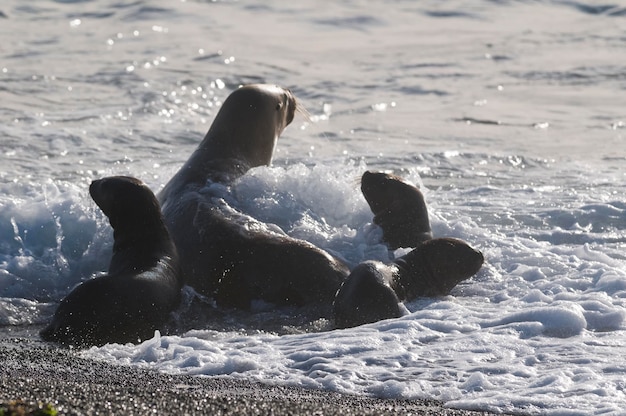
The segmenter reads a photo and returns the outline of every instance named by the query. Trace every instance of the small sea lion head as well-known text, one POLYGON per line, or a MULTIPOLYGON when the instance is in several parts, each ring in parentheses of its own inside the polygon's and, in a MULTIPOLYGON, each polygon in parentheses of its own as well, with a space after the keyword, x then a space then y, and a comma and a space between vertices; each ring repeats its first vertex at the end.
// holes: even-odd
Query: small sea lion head
POLYGON ((114 176, 95 180, 91 183, 89 191, 92 198, 108 218, 111 225, 114 229, 121 226, 130 226, 135 227, 144 224, 159 224, 161 220, 161 214, 159 204, 152 191, 139 179, 125 176, 114 176))

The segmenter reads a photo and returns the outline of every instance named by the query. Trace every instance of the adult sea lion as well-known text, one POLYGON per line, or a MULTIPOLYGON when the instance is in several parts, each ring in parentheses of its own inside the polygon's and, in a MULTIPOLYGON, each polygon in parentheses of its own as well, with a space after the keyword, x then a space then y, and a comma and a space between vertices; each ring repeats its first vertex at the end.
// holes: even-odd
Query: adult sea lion
POLYGON ((319 304, 329 314, 332 300, 341 283, 348 274, 348 268, 328 253, 305 241, 295 239, 274 230, 232 208, 222 199, 224 187, 254 167, 270 164, 278 136, 292 120, 297 106, 295 98, 289 90, 273 85, 256 84, 244 86, 232 92, 223 104, 205 137, 187 161, 158 195, 166 222, 180 254, 181 266, 186 282, 200 293, 214 298, 219 305, 248 308, 253 300, 258 299, 281 305, 319 304))
POLYGON ((294 95, 288 90, 275 85, 253 84, 241 87, 232 92, 225 100, 203 140, 185 163, 158 195, 163 211, 167 211, 169 206, 176 203, 182 194, 193 188, 204 187, 207 181, 227 183, 246 173, 251 168, 270 164, 278 138, 287 125, 293 120, 297 105, 294 95))
POLYGON ((426 206, 423 195, 419 189, 397 176, 379 172, 366 171, 361 177, 361 190, 374 215, 374 223, 380 226, 383 230, 383 239, 392 250, 402 247, 416 247, 423 242, 433 238, 426 206))
POLYGON ((70 292, 60 303, 49 325, 40 332, 44 340, 79 346, 100 345, 113 342, 121 343, 136 342, 152 337, 155 330, 162 327, 169 315, 179 304, 182 281, 176 249, 166 227, 155 196, 150 189, 136 178, 116 176, 93 181, 89 189, 92 198, 108 218, 114 232, 113 253, 107 275, 83 282, 70 292))

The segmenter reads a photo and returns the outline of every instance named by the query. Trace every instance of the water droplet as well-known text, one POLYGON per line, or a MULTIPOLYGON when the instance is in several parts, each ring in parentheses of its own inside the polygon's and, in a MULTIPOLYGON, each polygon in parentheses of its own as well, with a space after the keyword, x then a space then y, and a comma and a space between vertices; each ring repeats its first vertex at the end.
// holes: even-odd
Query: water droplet
POLYGON ((387 103, 376 103, 371 106, 371 108, 375 111, 383 112, 387 110, 387 103))

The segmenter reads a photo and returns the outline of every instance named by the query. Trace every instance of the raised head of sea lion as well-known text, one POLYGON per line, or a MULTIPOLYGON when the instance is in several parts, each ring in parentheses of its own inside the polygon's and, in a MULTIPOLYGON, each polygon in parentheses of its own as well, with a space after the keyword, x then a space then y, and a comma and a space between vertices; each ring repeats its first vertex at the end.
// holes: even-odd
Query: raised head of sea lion
POLYGON ((184 192, 190 186, 203 187, 209 179, 214 182, 228 182, 244 174, 251 168, 270 164, 278 138, 285 128, 293 120, 297 105, 294 95, 288 90, 275 85, 263 84, 244 85, 233 91, 223 103, 210 128, 201 143, 181 168, 170 180, 158 196, 163 209, 168 217, 167 208, 171 197, 178 199, 179 193, 184 192))
POLYGON ((380 226, 383 231, 383 241, 393 250, 402 247, 416 247, 423 242, 432 239, 432 234, 426 206, 423 195, 416 187, 406 182, 400 177, 386 173, 365 171, 361 179, 361 190, 374 215, 374 223, 380 226))
POLYGON ((93 181, 90 187, 91 196, 107 217, 114 230, 113 254, 107 275, 85 281, 72 290, 60 303, 49 325, 40 332, 44 340, 79 346, 100 345, 113 342, 122 343, 135 342, 153 337, 155 330, 161 328, 170 314, 179 304, 182 282, 177 252, 166 227, 156 198, 150 189, 140 181, 134 178, 117 176, 93 181))

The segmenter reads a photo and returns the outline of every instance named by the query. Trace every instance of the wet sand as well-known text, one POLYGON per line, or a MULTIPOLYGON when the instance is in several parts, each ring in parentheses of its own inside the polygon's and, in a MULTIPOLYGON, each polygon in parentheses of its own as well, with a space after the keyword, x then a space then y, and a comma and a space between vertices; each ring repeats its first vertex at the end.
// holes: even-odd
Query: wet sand
POLYGON ((49 403, 57 410, 59 415, 72 414, 122 414, 131 415, 160 414, 265 415, 377 415, 382 414, 411 415, 488 415, 488 413, 466 411, 445 408, 439 401, 385 400, 291 387, 283 387, 243 381, 225 377, 202 377, 164 374, 128 366, 118 366, 79 357, 75 351, 40 342, 32 337, 25 337, 1 330, 0 345, 0 410, 12 401, 20 401, 31 411, 42 404, 49 403))

